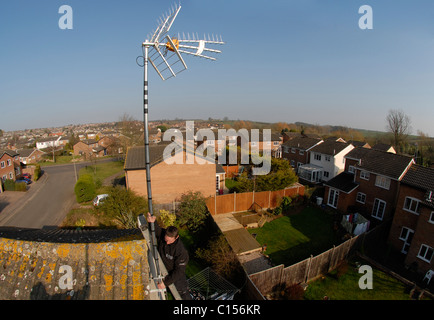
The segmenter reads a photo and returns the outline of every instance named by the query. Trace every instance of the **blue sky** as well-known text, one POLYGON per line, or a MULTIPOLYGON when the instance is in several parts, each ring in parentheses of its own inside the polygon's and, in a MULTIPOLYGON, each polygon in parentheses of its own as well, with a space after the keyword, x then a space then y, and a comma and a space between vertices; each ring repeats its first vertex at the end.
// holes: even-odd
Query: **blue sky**
MULTIPOLYGON (((149 103, 150 120, 184 118, 223 118, 290 123, 300 121, 323 125, 328 124, 384 131, 386 115, 390 109, 400 109, 410 116, 414 134, 418 129, 434 137, 434 2, 430 0, 403 1, 399 0, 236 0, 185 0, 170 33, 220 34, 226 43, 216 63, 190 56, 185 57, 189 69, 175 78, 163 82, 151 68, 149 74, 149 103), (361 16, 358 12, 361 5, 371 5, 373 12, 373 30, 360 30, 358 23, 361 16)), ((142 91, 143 69, 136 65, 136 57, 141 54, 141 44, 149 33, 157 27, 157 19, 177 1, 127 0, 123 1, 99 0, 15 0, 0 2, 0 129, 7 131, 119 120, 124 113, 143 121, 142 91), (61 15, 58 11, 61 5, 69 5, 73 10, 73 30, 62 30, 57 26, 61 15)))

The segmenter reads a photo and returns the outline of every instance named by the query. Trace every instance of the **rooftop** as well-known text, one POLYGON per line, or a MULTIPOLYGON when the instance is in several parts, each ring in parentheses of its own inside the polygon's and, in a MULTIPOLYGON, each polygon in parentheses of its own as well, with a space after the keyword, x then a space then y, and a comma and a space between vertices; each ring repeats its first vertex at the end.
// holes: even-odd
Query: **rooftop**
POLYGON ((55 229, 43 230, 0 227, 0 299, 7 300, 49 300, 53 299, 72 300, 121 300, 125 299, 142 300, 149 300, 149 295, 147 289, 149 282, 149 269, 146 240, 127 240, 128 236, 135 235, 140 230, 86 230, 82 231, 55 229), (53 242, 49 240, 59 240, 63 242, 53 242))
POLYGON ((363 148, 358 147, 349 152, 345 157, 351 159, 360 160, 356 167, 367 171, 386 176, 396 180, 399 180, 413 162, 413 158, 408 156, 396 154, 375 149, 363 148))

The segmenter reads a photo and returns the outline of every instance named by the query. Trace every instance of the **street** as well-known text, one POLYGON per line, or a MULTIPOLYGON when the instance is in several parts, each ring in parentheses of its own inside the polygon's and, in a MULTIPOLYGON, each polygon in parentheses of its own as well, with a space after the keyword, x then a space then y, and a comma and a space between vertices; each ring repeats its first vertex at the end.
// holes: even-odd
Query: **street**
MULTIPOLYGON (((31 184, 29 190, 23 194, 8 196, 14 200, 1 200, 6 198, 4 194, 0 194, 0 226, 6 226, 28 228, 40 228, 58 226, 66 216, 75 202, 74 188, 76 181, 74 173, 78 171, 82 167, 86 165, 85 163, 79 163, 74 169, 74 165, 47 166, 42 168, 43 174, 38 181, 31 184)), ((10 193, 19 193, 17 192, 7 192, 10 193)))

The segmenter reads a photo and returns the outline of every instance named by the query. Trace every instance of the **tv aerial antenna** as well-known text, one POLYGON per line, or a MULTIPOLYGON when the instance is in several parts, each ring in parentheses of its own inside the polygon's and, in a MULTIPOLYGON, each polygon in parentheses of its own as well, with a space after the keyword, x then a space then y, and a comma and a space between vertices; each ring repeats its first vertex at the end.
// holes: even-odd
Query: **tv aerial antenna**
MULTIPOLYGON (((224 45, 222 38, 214 35, 205 36, 201 40, 197 34, 190 35, 190 34, 175 37, 168 34, 173 24, 181 9, 181 5, 175 5, 170 8, 169 12, 163 15, 158 21, 159 25, 154 32, 148 35, 148 39, 142 43, 142 47, 143 55, 137 58, 136 62, 139 66, 144 67, 144 90, 143 94, 144 126, 145 154, 147 189, 149 213, 154 216, 153 210, 150 168, 149 139, 148 116, 148 64, 150 63, 160 77, 164 81, 175 76, 181 72, 186 70, 187 66, 183 58, 182 54, 190 55, 210 60, 216 60, 214 55, 222 52, 219 50, 210 48, 209 46, 216 45, 224 45), (142 57, 143 65, 139 62, 142 57)), ((150 223, 151 238, 157 269, 157 277, 161 277, 161 273, 159 267, 157 243, 154 223, 150 223)))

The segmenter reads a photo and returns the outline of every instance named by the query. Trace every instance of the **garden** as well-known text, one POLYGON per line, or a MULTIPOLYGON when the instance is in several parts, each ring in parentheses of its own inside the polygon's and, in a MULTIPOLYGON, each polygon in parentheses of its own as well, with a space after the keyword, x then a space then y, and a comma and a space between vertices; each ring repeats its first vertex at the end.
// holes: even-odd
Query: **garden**
POLYGON ((284 214, 277 218, 265 224, 261 228, 247 229, 265 249, 265 253, 275 265, 283 264, 287 266, 291 265, 307 258, 311 255, 316 255, 325 251, 342 242, 339 233, 336 232, 334 226, 334 216, 328 213, 315 206, 308 205, 297 213, 293 214, 284 214))

